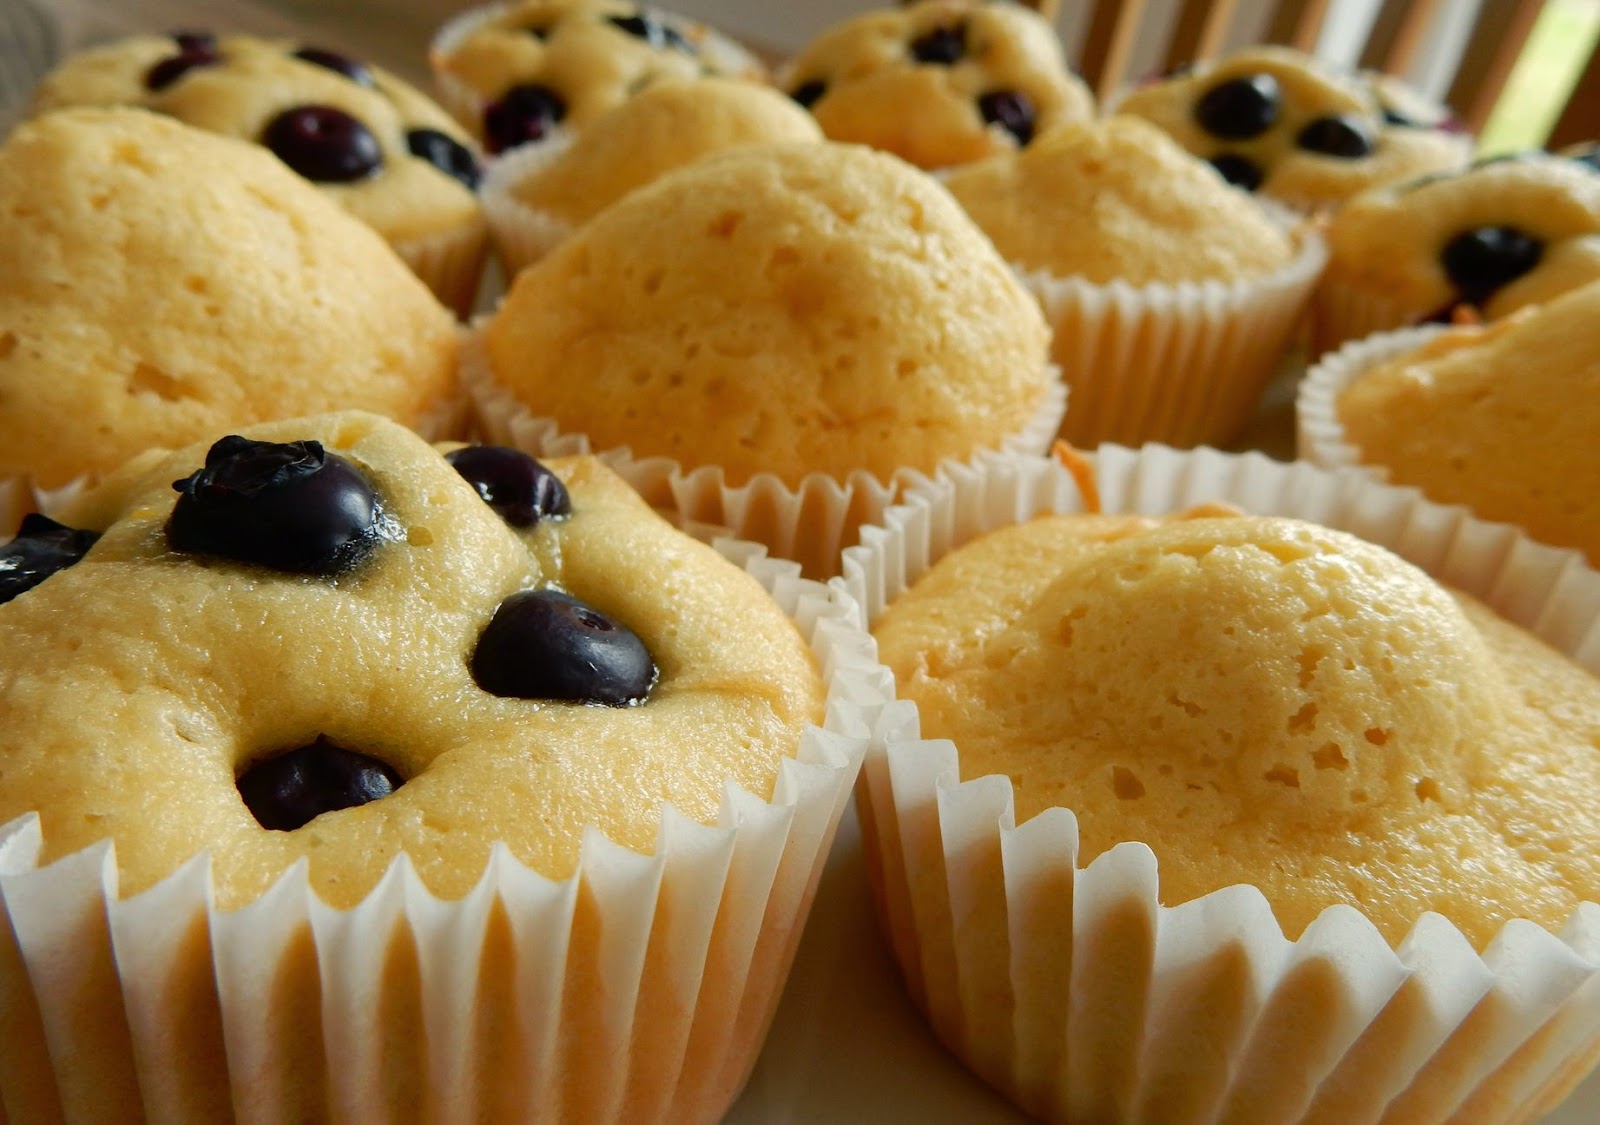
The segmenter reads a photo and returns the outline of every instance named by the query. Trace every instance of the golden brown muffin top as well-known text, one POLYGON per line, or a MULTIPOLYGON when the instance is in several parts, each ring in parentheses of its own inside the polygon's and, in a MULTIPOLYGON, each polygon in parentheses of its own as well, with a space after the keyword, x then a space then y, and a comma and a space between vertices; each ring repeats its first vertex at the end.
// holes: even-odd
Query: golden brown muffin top
POLYGON ((690 82, 670 81, 654 85, 597 118, 564 149, 509 189, 524 203, 574 225, 581 225, 616 200, 671 170, 718 151, 746 145, 821 140, 821 133, 813 119, 790 99, 771 88, 732 79, 708 78, 690 82))
POLYGON ((1124 117, 1060 126, 1020 153, 1001 156, 954 171, 944 183, 1007 259, 1022 266, 1102 284, 1120 279, 1132 284, 1207 280, 1234 281, 1265 275, 1287 264, 1293 252, 1290 238, 1247 197, 1153 126, 1137 118, 1124 117))
POLYGON ((134 109, 63 110, 25 123, 0 148, 0 455, 0 474, 31 474, 45 488, 111 470, 146 448, 191 441, 229 426, 335 408, 368 408, 413 425, 455 390, 456 322, 378 236, 259 148, 134 109))
POLYGON ((483 138, 489 151, 496 152, 543 139, 554 130, 580 128, 633 94, 659 81, 717 75, 760 79, 764 73, 759 61, 730 40, 700 24, 619 0, 526 0, 489 15, 453 44, 434 48, 430 60, 436 72, 462 84, 482 102, 478 119, 462 122, 483 138))
POLYGON ((425 237, 479 221, 475 194, 479 162, 472 140, 436 105, 418 91, 380 68, 290 41, 241 36, 209 37, 185 34, 182 45, 171 36, 139 36, 75 54, 44 79, 34 95, 35 113, 76 106, 139 106, 219 134, 261 144, 392 242, 425 237))
POLYGON ((1045 404, 1054 376, 1046 367, 1048 336, 1041 313, 979 230, 936 182, 893 156, 857 146, 816 143, 742 148, 707 157, 630 194, 518 277, 484 334, 490 370, 523 404, 605 449, 628 445, 636 456, 666 455, 686 466, 721 465, 733 485, 769 471, 793 488, 810 472, 841 476, 863 469, 887 481, 898 466, 930 471, 945 457, 964 458, 1021 430, 1045 404))
MULTIPOLYGON (((220 907, 252 901, 293 863, 309 859, 311 886, 335 907, 358 902, 402 851, 435 894, 457 898, 475 885, 496 841, 539 873, 561 879, 573 871, 586 825, 641 853, 654 850, 664 801, 701 823, 715 823, 729 782, 764 798, 822 704, 821 679, 799 632, 753 578, 657 517, 627 485, 592 458, 550 461, 570 500, 570 514, 514 529, 435 451, 406 430, 370 415, 342 414, 255 426, 246 435, 270 443, 314 439, 356 468, 376 494, 379 515, 368 554, 342 571, 300 573, 221 553, 230 539, 176 539, 174 484, 207 461, 207 444, 142 456, 64 518, 105 532, 82 559, 0 606, 1 822, 33 810, 41 813, 46 863, 104 838, 115 840, 123 895, 146 889, 203 849, 209 852, 220 907), (535 666, 579 667, 581 636, 596 612, 641 640, 657 675, 642 701, 628 707, 508 693, 479 663, 493 649, 500 675, 535 666), (291 828, 266 828, 252 809, 297 809, 329 790, 318 782, 286 802, 245 803, 260 764, 301 746, 332 762, 326 743, 373 758, 399 775, 399 788, 365 804, 335 807, 291 828), (502 629, 500 610, 527 590, 560 590, 587 605, 584 627, 502 629)), ((273 545, 302 543, 304 522, 329 510, 331 486, 273 501, 270 485, 255 510, 272 508, 273 545)), ((215 515, 201 515, 185 529, 218 527, 215 515)))
POLYGON ((1131 517, 1043 517, 981 538, 945 557, 889 610, 873 632, 904 696, 918 702, 923 737, 955 740, 964 779, 997 773, 1012 777, 1019 821, 1062 805, 1078 816, 1084 864, 1122 840, 1144 841, 1158 857, 1163 903, 1177 904, 1237 882, 1259 886, 1291 938, 1335 902, 1359 908, 1395 944, 1427 909, 1445 914, 1481 949, 1507 919, 1521 916, 1557 928, 1580 901, 1600 897, 1600 829, 1590 811, 1600 791, 1600 682, 1542 643, 1388 552, 1346 534, 1294 520, 1234 516, 1155 521, 1131 517))
POLYGON ((1459 174, 1441 175, 1370 191, 1350 202, 1328 223, 1329 279, 1388 300, 1417 320, 1429 316, 1447 320, 1458 304, 1492 320, 1529 304, 1541 303, 1600 276, 1600 170, 1581 161, 1537 152, 1482 162, 1459 174))
POLYGON ((872 11, 845 21, 821 34, 787 66, 782 85, 801 103, 809 107, 830 139, 872 145, 928 169, 962 164, 1025 146, 1036 136, 1060 124, 1093 117, 1093 99, 1086 86, 1068 70, 1055 30, 1039 15, 1015 3, 966 0, 927 0, 909 7, 872 11))
POLYGON ((1594 442, 1600 393, 1600 280, 1541 306, 1527 308, 1487 328, 1463 327, 1361 373, 1339 396, 1336 407, 1346 440, 1359 449, 1361 462, 1384 469, 1393 482, 1420 487, 1434 501, 1469 505, 1481 518, 1515 523, 1543 542, 1584 550, 1592 564, 1600 564, 1600 499, 1593 484, 1600 478, 1600 454, 1594 442))
POLYGON ((1249 48, 1136 89, 1116 105, 1117 111, 1150 119, 1192 153, 1213 162, 1230 181, 1307 210, 1331 208, 1368 187, 1462 166, 1470 148, 1462 138, 1437 130, 1385 125, 1380 100, 1360 77, 1338 73, 1311 56, 1285 47, 1249 48))

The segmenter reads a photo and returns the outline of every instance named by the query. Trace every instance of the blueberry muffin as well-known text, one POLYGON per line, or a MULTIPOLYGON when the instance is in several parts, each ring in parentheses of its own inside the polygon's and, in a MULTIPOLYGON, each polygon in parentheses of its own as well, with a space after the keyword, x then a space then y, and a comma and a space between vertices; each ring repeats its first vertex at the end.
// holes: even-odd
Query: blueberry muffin
POLYGON ((1314 58, 1286 47, 1263 47, 1244 50, 1136 89, 1117 104, 1117 111, 1148 118, 1178 140, 1186 149, 1212 162, 1230 182, 1304 210, 1326 210, 1371 187, 1464 165, 1471 147, 1462 137, 1439 130, 1387 123, 1382 102, 1367 82, 1333 71, 1314 58))
MULTIPOLYGON (((605 452, 626 448, 630 460, 671 459, 673 472, 713 480, 720 488, 771 487, 772 497, 736 504, 762 522, 741 532, 822 574, 835 568, 841 536, 863 522, 864 500, 841 491, 848 485, 886 501, 901 470, 931 473, 946 459, 965 459, 1028 435, 1037 446, 1047 443, 1059 418, 1059 382, 1047 362, 1048 333, 1038 308, 982 234, 937 183, 895 157, 858 146, 815 143, 738 148, 697 161, 627 195, 521 275, 475 344, 464 373, 488 432, 500 441, 533 440, 535 416, 605 452)), ((642 469, 633 478, 656 502, 671 502, 669 474, 642 469)), ((734 509, 696 510, 708 523, 737 521, 734 509)))
POLYGON ((141 36, 72 55, 41 82, 34 98, 37 113, 72 106, 136 105, 216 133, 259 143, 378 232, 445 303, 464 315, 472 306, 488 241, 476 193, 481 171, 474 144, 444 112, 421 93, 381 69, 320 48, 283 41, 190 32, 171 37, 141 36))
POLYGON ((1156 440, 1179 445, 1226 442, 1246 423, 1264 386, 1277 370, 1323 258, 1320 239, 1310 230, 1288 230, 1208 166, 1141 118, 1118 116, 1100 121, 1061 126, 1028 148, 951 171, 945 185, 1019 273, 1043 306, 1052 329, 1052 355, 1072 391, 1063 434, 1076 445, 1156 440))
POLYGON ((577 130, 639 91, 658 81, 714 75, 760 79, 765 70, 752 55, 707 27, 682 18, 617 0, 524 0, 471 10, 440 29, 429 56, 447 106, 494 154, 577 130))
POLYGON ((149 447, 190 441, 229 426, 343 407, 362 407, 433 432, 460 414, 456 377, 458 329, 454 319, 373 232, 262 149, 139 109, 59 110, 20 125, 0 150, 0 433, 0 476, 25 478, 44 490, 107 472, 149 447))
POLYGON ((689 82, 672 81, 655 84, 602 115, 565 146, 530 146, 497 161, 485 188, 485 206, 502 260, 511 274, 541 257, 562 239, 623 196, 674 169, 716 152, 746 145, 821 140, 820 129, 805 111, 774 89, 735 79, 710 78, 689 82))
POLYGON ((1492 321, 1526 305, 1543 302, 1600 276, 1600 170, 1580 158, 1533 152, 1483 161, 1460 173, 1437 175, 1368 192, 1342 209, 1326 228, 1331 260, 1316 294, 1316 342, 1319 352, 1371 333, 1423 322, 1449 323, 1460 317, 1492 321))
POLYGON ((849 19, 819 36, 786 66, 781 83, 794 99, 811 110, 828 138, 880 147, 926 169, 938 169, 1025 147, 1037 136, 1062 123, 1089 119, 1095 112, 1089 89, 1069 71, 1052 25, 1024 7, 1008 2, 969 2, 965 0, 928 0, 906 8, 875 11, 849 19))
MULTIPOLYGON (((655 515, 629 487, 591 458, 538 462, 512 450, 468 446, 446 455, 377 416, 348 413, 277 423, 133 462, 62 515, 73 530, 36 521, 2 550, 0 696, 1 824, 34 814, 42 878, 70 885, 71 856, 109 839, 117 874, 98 904, 110 917, 119 967, 163 963, 196 987, 146 1003, 136 980, 125 980, 139 1095, 159 1118, 178 1119, 163 1097, 250 1091, 259 1114, 277 1119, 399 1118, 426 1101, 478 1119, 623 1120, 599 1071, 629 1073, 628 1110, 657 1119, 718 1119, 756 1053, 766 1023, 853 768, 815 753, 826 688, 807 638, 756 578, 655 515), (271 993, 223 1043, 218 1018, 260 978, 271 993), (241 964, 233 916, 270 934, 299 911, 298 940, 254 936, 241 964), (418 1034, 416 1007, 479 1030, 439 1040, 418 1034), (284 1026, 313 1049, 294 1071, 268 1046, 284 1026), (157 933, 141 932, 133 904, 152 894, 167 904, 157 933), (205 855, 200 890, 182 894, 183 873, 205 855), (657 1083, 650 1055, 668 1051, 672 1081, 657 1083), (515 1041, 529 1066, 493 1065, 515 1041), (175 1027, 183 1050, 150 1031, 175 1027), (303 958, 314 925, 319 953, 303 958)), ((93 939, 84 934, 50 948, 55 974, 32 987, 45 1013, 121 1000, 115 968, 84 990, 50 990, 93 939)), ((113 1083, 129 1040, 74 1040, 73 1063, 26 1080, 113 1083)), ((8 894, 2 908, 28 950, 33 900, 8 894)))

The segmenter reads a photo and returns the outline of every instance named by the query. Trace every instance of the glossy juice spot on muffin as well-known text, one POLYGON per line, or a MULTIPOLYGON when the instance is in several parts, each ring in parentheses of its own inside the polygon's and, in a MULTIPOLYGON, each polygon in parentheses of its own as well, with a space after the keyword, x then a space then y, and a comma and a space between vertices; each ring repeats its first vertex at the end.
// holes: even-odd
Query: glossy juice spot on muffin
POLYGON ((256 761, 237 778, 237 788, 247 808, 263 828, 276 831, 294 831, 322 814, 360 806, 390 795, 404 783, 399 773, 378 758, 343 748, 320 736, 312 743, 256 761))
POLYGON ((1484 226, 1463 232, 1451 239, 1440 253, 1440 262, 1446 274, 1468 302, 1481 305, 1498 289, 1533 269, 1541 259, 1544 247, 1540 240, 1514 227, 1502 226, 1484 226))
POLYGON ((571 513, 570 497, 560 478, 531 456, 513 448, 481 445, 461 448, 446 455, 446 459, 476 490, 485 503, 496 510, 508 524, 518 527, 530 527, 542 519, 562 517, 571 513))
POLYGON ((204 468, 172 485, 181 494, 167 525, 168 541, 178 551, 219 556, 293 573, 329 576, 348 571, 369 556, 382 537, 380 505, 375 491, 362 472, 342 457, 328 454, 318 441, 271 443, 229 435, 209 449, 204 468))
POLYGON ((1205 93, 1195 105, 1195 118, 1205 130, 1215 136, 1230 139, 1247 139, 1261 135, 1277 122, 1281 109, 1281 91, 1279 81, 1270 74, 1261 73, 1237 78, 1218 84, 1205 93))
POLYGON ((375 86, 374 78, 369 68, 364 64, 347 56, 328 50, 307 46, 293 52, 293 57, 338 73, 363 86, 371 88, 375 86))
POLYGON ((1247 191, 1253 192, 1258 190, 1265 177, 1263 170, 1256 162, 1242 155, 1231 153, 1224 153, 1208 161, 1228 183, 1247 191))
POLYGON ((983 94, 978 100, 978 109, 983 120, 988 124, 997 124, 1010 133, 1020 147, 1025 146, 1031 141, 1035 130, 1036 112, 1032 102, 1025 93, 1015 90, 1001 90, 983 94))
POLYGON ((676 50, 691 55, 698 53, 695 47, 683 34, 666 22, 640 12, 630 16, 607 16, 608 22, 625 33, 642 40, 656 50, 676 50))
POLYGON ((300 106, 283 112, 268 124, 262 134, 262 143, 292 169, 313 182, 340 183, 363 179, 377 171, 384 163, 381 147, 370 129, 350 114, 331 106, 300 106))
POLYGON ((1372 155, 1376 145, 1372 132, 1360 119, 1350 115, 1330 115, 1314 119, 1303 128, 1296 138, 1296 145, 1304 150, 1346 159, 1357 159, 1372 155))
POLYGON ((426 161, 472 190, 476 190, 482 179, 482 169, 472 151, 449 135, 435 129, 420 128, 408 130, 406 137, 407 147, 411 154, 426 161))
POLYGON ((497 101, 484 110, 484 136, 488 152, 497 154, 522 144, 542 140, 552 127, 566 117, 567 108, 564 99, 554 90, 541 84, 520 84, 512 87, 497 101))
POLYGON ((909 48, 912 56, 918 63, 932 65, 950 65, 960 60, 966 54, 966 26, 959 23, 954 25, 937 27, 911 41, 909 48))
POLYGON ((35 512, 23 518, 18 534, 0 549, 0 604, 6 603, 43 582, 54 574, 76 563, 100 537, 95 532, 70 528, 35 512))
POLYGON ((470 666, 475 681, 483 690, 501 697, 537 700, 554 700, 622 706, 643 702, 656 680, 656 667, 651 655, 636 633, 571 596, 551 589, 524 591, 507 598, 498 608, 471 655, 470 666))

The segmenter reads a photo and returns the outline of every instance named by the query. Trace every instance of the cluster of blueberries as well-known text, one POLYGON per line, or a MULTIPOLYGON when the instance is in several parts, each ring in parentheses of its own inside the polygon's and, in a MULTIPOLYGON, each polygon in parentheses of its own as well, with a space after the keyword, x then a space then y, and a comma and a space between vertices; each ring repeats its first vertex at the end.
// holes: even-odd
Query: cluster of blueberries
MULTIPOLYGON (((179 495, 165 529, 170 547, 183 554, 230 560, 284 573, 329 578, 354 571, 386 543, 399 538, 372 483, 358 467, 312 440, 272 444, 229 435, 210 447, 203 468, 173 484, 179 495)), ((497 608, 469 658, 471 673, 482 690, 501 697, 624 706, 643 702, 656 682, 657 670, 651 654, 636 633, 568 594, 546 587, 513 594, 497 608)), ((324 812, 360 805, 393 792, 404 780, 388 764, 320 737, 309 744, 256 761, 238 779, 239 792, 258 821, 268 829, 292 831, 324 812)), ((571 514, 571 499, 559 478, 539 462, 515 449, 475 445, 451 453, 447 460, 510 525, 521 528, 571 514)), ((83 558, 99 537, 32 514, 12 541, 0 548, 0 605, 12 600, 83 558)))
MULTIPOLYGON (((1201 97, 1195 107, 1195 119, 1208 133, 1226 140, 1247 140, 1263 135, 1277 123, 1283 106, 1279 81, 1268 73, 1243 76, 1217 84, 1201 97)), ((1354 115, 1336 114, 1316 118, 1307 123, 1297 135, 1295 144, 1303 150, 1343 159, 1361 159, 1375 151, 1375 139, 1367 123, 1354 115)), ((1223 153, 1211 161, 1227 181, 1252 192, 1258 189, 1266 175, 1257 163, 1238 153, 1223 153)))
MULTIPOLYGON (((369 127, 344 110, 328 105, 306 105, 288 109, 271 120, 263 130, 260 142, 301 176, 318 183, 348 183, 367 178, 382 169, 384 157, 379 142, 369 127)), ((145 75, 145 86, 153 92, 165 89, 196 68, 219 66, 225 62, 214 33, 188 30, 172 35, 178 51, 152 65, 145 75)), ((412 128, 406 132, 407 150, 474 190, 481 180, 481 168, 472 152, 446 133, 431 128, 412 128)), ((292 52, 292 57, 337 73, 363 87, 377 89, 371 70, 363 63, 334 52, 312 47, 303 47, 292 52)))

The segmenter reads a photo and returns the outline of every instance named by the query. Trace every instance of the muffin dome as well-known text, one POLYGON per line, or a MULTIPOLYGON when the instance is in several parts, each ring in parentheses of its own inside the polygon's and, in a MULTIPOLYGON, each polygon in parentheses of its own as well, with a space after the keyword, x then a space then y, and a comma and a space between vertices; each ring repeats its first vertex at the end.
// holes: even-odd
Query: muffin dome
POLYGON ((1121 280, 1133 285, 1211 280, 1230 281, 1266 274, 1287 264, 1294 252, 1289 238, 1256 205, 1153 126, 1133 117, 1114 117, 1107 120, 1066 125, 1046 135, 1026 150, 956 170, 945 180, 947 187, 1008 260, 1027 268, 1080 277, 1099 285, 1121 280))
POLYGON ((1044 517, 986 537, 948 556, 894 604, 874 631, 905 696, 918 702, 924 737, 956 740, 964 778, 1005 773, 1014 781, 1018 820, 1059 805, 1076 812, 1085 863, 1121 840, 1145 840, 1158 858, 1163 901, 1174 905, 1238 882, 1259 886, 1291 938, 1336 901, 1362 908, 1391 942, 1399 942, 1423 910, 1441 911, 1481 946, 1509 917, 1526 916, 1553 927, 1600 888, 1596 830, 1583 812, 1600 782, 1590 739, 1600 727, 1600 683, 1532 638, 1387 552, 1343 533, 1288 519, 1216 516, 1155 522, 1133 518, 1044 517), (1528 842, 1528 822, 1569 845, 1528 842))
POLYGON ((0 150, 0 400, 0 473, 27 474, 45 488, 109 470, 149 447, 179 443, 250 422, 345 407, 371 409, 415 426, 455 394, 456 322, 377 236, 263 150, 134 109, 84 109, 53 113, 20 126, 0 150))
POLYGON ((899 466, 930 471, 946 457, 965 457, 1018 431, 1044 406, 1054 381, 1046 366, 1047 333, 1040 312, 981 233, 940 186, 893 156, 853 146, 810 144, 737 149, 698 161, 626 197, 520 276, 483 336, 491 374, 520 400, 603 449, 627 445, 636 456, 665 455, 688 465, 721 465, 732 484, 769 471, 793 487, 810 472, 844 475, 861 468, 887 481, 899 466))
POLYGON ((550 878, 571 874, 587 824, 641 853, 655 847, 664 801, 705 823, 715 823, 730 780, 763 798, 821 707, 821 681, 799 633, 754 580, 654 515, 633 491, 592 459, 552 461, 543 495, 567 495, 530 526, 513 526, 473 489, 471 464, 454 466, 404 429, 369 415, 343 414, 250 428, 243 452, 225 442, 145 455, 62 518, 103 533, 82 559, 0 606, 0 634, 11 657, 0 666, 0 725, 7 731, 0 822, 39 809, 49 861, 107 837, 115 840, 125 896, 152 885, 201 850, 209 850, 220 907, 251 901, 297 859, 309 858, 312 887, 333 906, 357 902, 402 851, 435 895, 457 898, 477 883, 495 841, 550 878), (335 573, 293 571, 265 550, 302 544, 349 488, 365 486, 374 498, 366 546, 335 573), (253 517, 280 532, 263 546, 227 523, 213 481, 233 483, 286 450, 282 471, 253 493, 253 517), (601 693, 613 668, 594 638, 629 633, 642 644, 646 665, 621 699, 601 693), (305 816, 328 783, 387 770, 387 795, 305 816), (291 752, 308 757, 300 773, 318 780, 307 795, 276 765, 291 752), (576 694, 549 680, 564 667, 579 679, 576 694), (176 495, 173 480, 193 482, 203 463, 211 477, 176 495), (322 465, 303 487, 297 474, 309 458, 322 465), (298 822, 268 823, 287 801, 298 822))
POLYGON ((1055 125, 1093 116, 1093 100, 1086 86, 1068 70, 1054 28, 1036 13, 1013 3, 975 3, 968 0, 929 0, 909 7, 865 13, 824 32, 787 66, 783 83, 793 98, 810 109, 830 139, 866 144, 889 151, 924 168, 940 168, 1023 147, 1055 125))

